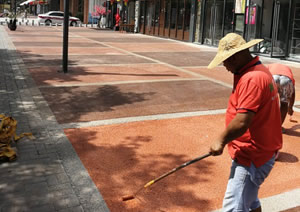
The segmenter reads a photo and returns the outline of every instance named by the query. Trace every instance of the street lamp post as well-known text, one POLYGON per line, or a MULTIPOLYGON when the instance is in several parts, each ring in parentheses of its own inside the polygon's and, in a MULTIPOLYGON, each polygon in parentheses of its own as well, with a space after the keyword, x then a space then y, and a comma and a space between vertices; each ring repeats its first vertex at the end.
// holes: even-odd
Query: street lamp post
POLYGON ((64 0, 64 16, 63 33, 63 72, 66 73, 68 72, 68 43, 69 25, 69 0, 64 0))

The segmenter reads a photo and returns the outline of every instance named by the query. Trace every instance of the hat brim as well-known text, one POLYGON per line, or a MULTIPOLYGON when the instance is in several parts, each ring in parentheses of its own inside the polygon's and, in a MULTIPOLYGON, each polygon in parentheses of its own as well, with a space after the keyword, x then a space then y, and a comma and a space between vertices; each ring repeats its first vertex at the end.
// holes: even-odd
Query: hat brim
POLYGON ((208 66, 208 69, 211 69, 217 66, 230 57, 235 54, 241 51, 249 48, 263 41, 263 39, 254 39, 256 40, 252 40, 242 45, 238 48, 230 50, 231 51, 222 52, 218 52, 217 54, 208 66))

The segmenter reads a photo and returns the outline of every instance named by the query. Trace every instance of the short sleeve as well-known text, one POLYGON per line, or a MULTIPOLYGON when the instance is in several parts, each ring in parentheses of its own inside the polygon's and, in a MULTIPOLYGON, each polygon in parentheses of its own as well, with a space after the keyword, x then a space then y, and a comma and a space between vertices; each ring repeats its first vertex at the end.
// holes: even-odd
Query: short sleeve
POLYGON ((239 84, 236 89, 237 100, 237 104, 236 108, 238 113, 241 113, 249 111, 256 112, 257 112, 258 109, 261 103, 262 93, 261 89, 252 81, 250 80, 246 81, 245 81, 239 84))

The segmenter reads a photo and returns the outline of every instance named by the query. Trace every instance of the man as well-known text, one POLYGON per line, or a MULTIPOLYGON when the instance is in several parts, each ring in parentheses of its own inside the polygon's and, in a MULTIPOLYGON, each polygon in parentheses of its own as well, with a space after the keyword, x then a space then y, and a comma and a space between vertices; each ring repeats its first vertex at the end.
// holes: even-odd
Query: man
POLYGON ((221 155, 226 144, 227 144, 229 153, 232 159, 232 164, 231 171, 223 203, 223 211, 253 211, 257 212, 261 211, 261 206, 258 197, 258 192, 259 188, 272 169, 275 158, 275 154, 282 146, 281 122, 278 95, 276 85, 272 78, 271 74, 266 67, 261 64, 258 57, 254 57, 249 53, 249 48, 262 41, 262 39, 253 40, 247 43, 240 35, 234 33, 230 33, 220 40, 217 54, 207 68, 213 68, 223 62, 227 70, 234 74, 234 81, 232 93, 230 96, 226 116, 226 128, 219 136, 217 140, 210 146, 210 153, 215 156, 221 155))
POLYGON ((282 125, 286 117, 287 113, 292 116, 294 111, 293 112, 293 107, 295 99, 295 80, 292 73, 291 69, 288 66, 280 64, 272 64, 268 65, 269 70, 273 76, 273 78, 276 83, 278 91, 280 98, 280 105, 281 117, 282 125))

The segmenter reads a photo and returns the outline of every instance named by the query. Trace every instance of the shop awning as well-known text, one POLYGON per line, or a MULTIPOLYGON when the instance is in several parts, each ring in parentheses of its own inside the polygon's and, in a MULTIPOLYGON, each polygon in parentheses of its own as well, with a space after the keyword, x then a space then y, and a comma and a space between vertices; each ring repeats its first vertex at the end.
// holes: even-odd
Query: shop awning
POLYGON ((34 0, 28 0, 26 1, 21 3, 20 6, 26 5, 31 3, 32 2, 36 1, 34 0))
POLYGON ((47 0, 28 0, 24 2, 19 5, 21 6, 29 4, 31 5, 44 4, 48 4, 47 0))

